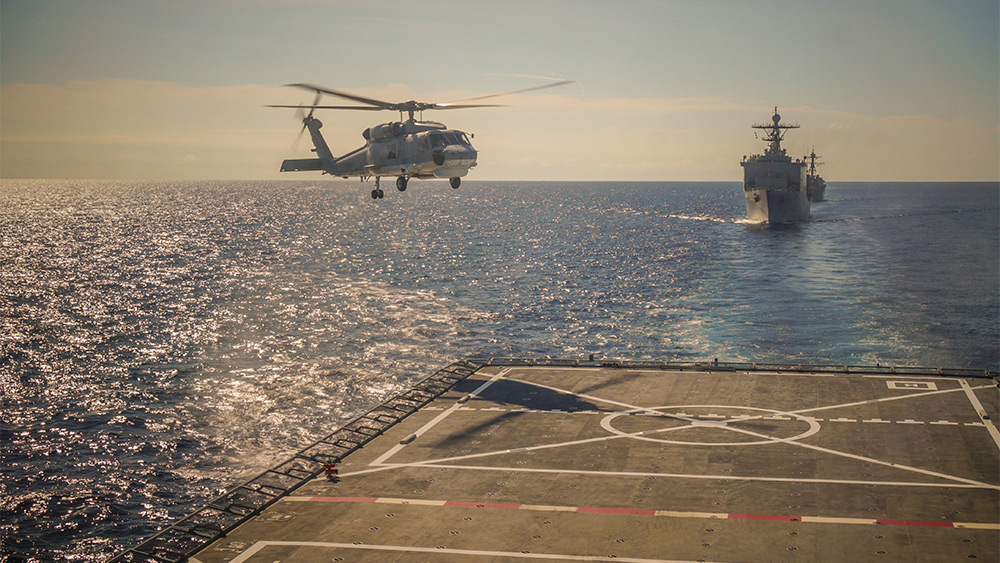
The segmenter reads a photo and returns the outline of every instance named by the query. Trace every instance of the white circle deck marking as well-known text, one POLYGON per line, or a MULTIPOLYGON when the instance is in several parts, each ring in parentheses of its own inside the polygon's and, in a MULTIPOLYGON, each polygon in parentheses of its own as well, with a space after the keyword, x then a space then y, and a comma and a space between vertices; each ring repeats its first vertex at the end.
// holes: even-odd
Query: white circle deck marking
MULTIPOLYGON (((614 413, 602 419, 601 426, 610 433, 629 438, 679 445, 724 446, 742 446, 761 445, 800 440, 816 433, 821 429, 820 424, 813 418, 793 413, 776 410, 744 406, 718 405, 674 405, 631 410, 624 413, 614 413), (788 416, 796 422, 807 423, 808 429, 790 437, 768 436, 765 440, 732 442, 714 441, 692 441, 649 437, 648 434, 707 428, 725 430, 751 436, 766 436, 760 433, 743 431, 730 426, 732 422, 744 422, 763 419, 764 414, 727 420, 701 420, 687 413, 688 409, 715 409, 754 411, 775 416, 788 416), (612 423, 617 418, 633 412, 648 412, 652 410, 658 412, 664 417, 689 422, 686 426, 665 427, 640 433, 622 431, 614 427, 612 423), (683 415, 671 415, 670 410, 686 413, 683 415)), ((782 419, 768 418, 769 422, 779 421, 782 419)))

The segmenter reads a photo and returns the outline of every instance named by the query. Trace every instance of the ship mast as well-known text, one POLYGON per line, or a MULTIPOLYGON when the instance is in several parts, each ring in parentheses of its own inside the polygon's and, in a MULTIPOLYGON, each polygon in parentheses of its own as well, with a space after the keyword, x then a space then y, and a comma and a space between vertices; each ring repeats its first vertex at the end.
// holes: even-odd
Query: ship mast
POLYGON ((765 134, 763 140, 770 144, 765 154, 770 155, 784 155, 785 151, 781 148, 780 143, 784 136, 785 132, 789 129, 799 128, 799 124, 780 124, 781 117, 778 113, 776 105, 773 114, 771 124, 761 123, 753 124, 751 128, 764 130, 765 134))
POLYGON ((804 157, 804 160, 808 159, 810 163, 809 174, 811 176, 816 176, 816 164, 824 164, 821 162, 817 162, 816 158, 822 158, 815 154, 815 148, 813 147, 811 152, 809 156, 804 157))

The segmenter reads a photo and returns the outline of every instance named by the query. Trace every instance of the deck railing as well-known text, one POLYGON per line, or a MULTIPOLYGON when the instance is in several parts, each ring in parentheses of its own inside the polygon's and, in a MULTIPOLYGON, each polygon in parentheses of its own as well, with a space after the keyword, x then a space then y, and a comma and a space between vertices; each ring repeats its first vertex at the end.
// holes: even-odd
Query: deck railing
POLYGON ((255 516, 275 502, 294 491, 323 472, 326 465, 339 463, 342 459, 408 416, 444 393, 476 371, 481 364, 460 360, 421 381, 413 388, 387 401, 349 422, 339 429, 303 449, 286 461, 237 486, 193 513, 134 547, 112 558, 108 563, 125 563, 148 562, 179 563, 255 516))
POLYGON ((987 369, 868 365, 846 365, 791 363, 745 362, 721 362, 717 360, 705 362, 687 362, 643 360, 596 359, 592 356, 588 359, 503 357, 471 358, 466 361, 487 366, 526 366, 579 367, 606 367, 628 369, 653 369, 677 371, 689 370, 694 371, 798 372, 823 373, 871 374, 935 376, 1000 379, 1000 372, 987 369))

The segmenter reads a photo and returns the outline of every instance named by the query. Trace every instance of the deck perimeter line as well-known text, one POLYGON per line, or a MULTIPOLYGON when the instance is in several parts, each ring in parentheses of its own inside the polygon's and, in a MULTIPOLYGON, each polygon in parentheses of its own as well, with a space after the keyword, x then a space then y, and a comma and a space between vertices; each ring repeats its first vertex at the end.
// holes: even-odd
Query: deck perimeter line
MULTIPOLYGON (((243 563, 267 546, 308 547, 344 549, 354 549, 419 553, 429 553, 486 557, 497 557, 573 561, 609 561, 609 556, 566 555, 560 554, 510 552, 458 549, 450 549, 443 546, 433 547, 338 543, 330 542, 278 541, 261 541, 256 543, 237 557, 231 560, 230 563, 243 563)), ((622 557, 614 557, 614 560, 629 563, 696 563, 689 560, 675 560, 653 559, 622 557)))

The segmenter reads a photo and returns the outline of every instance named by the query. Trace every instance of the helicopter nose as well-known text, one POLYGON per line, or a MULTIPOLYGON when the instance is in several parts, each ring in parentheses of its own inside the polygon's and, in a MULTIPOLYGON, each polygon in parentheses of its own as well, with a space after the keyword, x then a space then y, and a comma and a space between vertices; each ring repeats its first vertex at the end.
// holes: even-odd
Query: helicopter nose
POLYGON ((465 145, 461 146, 457 146, 449 147, 453 155, 449 155, 449 159, 453 158, 463 160, 475 160, 478 155, 477 151, 472 146, 465 145))
POLYGON ((477 152, 472 146, 449 146, 433 153, 433 160, 436 165, 441 166, 446 162, 474 160, 479 156, 477 152))

